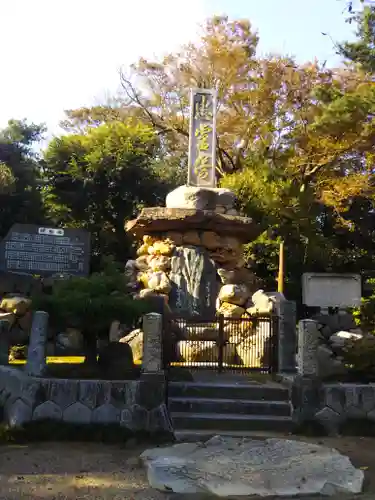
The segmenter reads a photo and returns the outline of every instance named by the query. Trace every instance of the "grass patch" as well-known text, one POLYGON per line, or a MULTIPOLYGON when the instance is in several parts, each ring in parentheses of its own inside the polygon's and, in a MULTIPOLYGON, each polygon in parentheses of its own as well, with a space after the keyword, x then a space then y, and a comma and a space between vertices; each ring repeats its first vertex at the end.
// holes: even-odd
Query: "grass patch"
MULTIPOLYGON (((84 356, 47 356, 46 360, 48 365, 49 364, 81 364, 84 362, 85 358, 84 356)), ((24 365, 26 364, 26 360, 11 360, 10 359, 9 364, 14 365, 24 365)), ((143 363, 142 362, 138 360, 134 362, 134 364, 139 366, 143 363)))
POLYGON ((77 424, 73 424, 48 420, 41 420, 27 423, 22 427, 16 428, 11 428, 4 424, 0 424, 0 444, 24 444, 32 442, 64 441, 77 442, 99 442, 103 443, 123 445, 130 440, 136 440, 136 444, 148 443, 162 444, 174 441, 173 435, 169 433, 162 433, 152 434, 144 431, 134 432, 126 428, 115 425, 77 424))
MULTIPOLYGON (((99 365, 93 366, 89 366, 84 363, 86 357, 82 356, 49 356, 47 359, 47 369, 44 377, 71 379, 88 379, 95 380, 99 379, 106 380, 135 380, 139 379, 141 370, 141 362, 134 363, 133 369, 116 364, 109 367, 109 369, 104 371, 99 365)), ((11 360, 8 364, 22 370, 27 360, 11 360)))

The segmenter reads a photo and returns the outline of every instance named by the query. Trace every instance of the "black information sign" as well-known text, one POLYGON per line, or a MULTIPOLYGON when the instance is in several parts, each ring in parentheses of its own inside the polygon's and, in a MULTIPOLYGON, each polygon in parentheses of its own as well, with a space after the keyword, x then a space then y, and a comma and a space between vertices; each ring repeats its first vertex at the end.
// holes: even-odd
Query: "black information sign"
POLYGON ((42 227, 35 225, 15 224, 0 244, 0 271, 21 274, 47 276, 60 275, 85 276, 89 274, 90 247, 90 233, 80 229, 66 229, 42 227))

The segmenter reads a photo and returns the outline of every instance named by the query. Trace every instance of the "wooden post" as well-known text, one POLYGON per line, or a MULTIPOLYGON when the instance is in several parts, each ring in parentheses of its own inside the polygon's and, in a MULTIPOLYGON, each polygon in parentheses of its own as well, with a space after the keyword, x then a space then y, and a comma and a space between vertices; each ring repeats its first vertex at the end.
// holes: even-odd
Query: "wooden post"
POLYGON ((284 293, 284 243, 283 240, 280 244, 279 249, 279 262, 278 283, 278 292, 280 293, 284 293))

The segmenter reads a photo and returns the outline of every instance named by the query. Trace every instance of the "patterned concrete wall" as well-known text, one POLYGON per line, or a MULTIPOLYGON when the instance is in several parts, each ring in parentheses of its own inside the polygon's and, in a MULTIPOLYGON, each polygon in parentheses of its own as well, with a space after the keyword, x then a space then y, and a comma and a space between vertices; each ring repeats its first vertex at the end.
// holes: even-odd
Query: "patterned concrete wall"
POLYGON ((375 384, 356 384, 342 383, 322 384, 317 380, 299 377, 293 382, 292 393, 293 419, 298 424, 302 424, 307 421, 316 421, 323 425, 327 432, 331 434, 338 433, 342 424, 349 420, 356 419, 364 419, 375 423, 375 384))
POLYGON ((0 405, 3 409, 3 418, 10 426, 18 426, 33 420, 50 419, 72 423, 78 423, 117 424, 135 431, 144 430, 152 432, 163 431, 172 432, 170 420, 165 403, 165 381, 160 381, 149 389, 149 382, 144 380, 118 381, 54 379, 30 377, 18 369, 2 366, 0 370, 0 405))

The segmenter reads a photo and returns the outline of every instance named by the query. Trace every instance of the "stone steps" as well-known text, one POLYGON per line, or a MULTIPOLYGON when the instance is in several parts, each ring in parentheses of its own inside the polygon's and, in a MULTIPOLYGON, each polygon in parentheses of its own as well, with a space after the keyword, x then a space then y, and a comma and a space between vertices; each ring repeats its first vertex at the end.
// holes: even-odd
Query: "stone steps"
POLYGON ((244 384, 225 383, 171 382, 168 387, 168 405, 173 424, 176 431, 184 433, 191 431, 209 431, 213 432, 224 431, 248 432, 261 431, 288 432, 292 429, 291 409, 288 389, 280 385, 244 384))
POLYGON ((179 397, 190 398, 229 399, 261 400, 268 401, 289 401, 289 392, 287 388, 275 383, 274 385, 258 384, 235 383, 200 382, 169 382, 168 387, 168 398, 179 397))
POLYGON ((169 409, 172 413, 177 412, 188 413, 186 412, 197 413, 215 413, 219 404, 220 406, 220 412, 224 414, 247 415, 261 415, 284 416, 290 416, 291 411, 289 403, 284 401, 274 401, 252 400, 233 399, 201 398, 191 398, 178 397, 174 398, 169 398, 169 409))
POLYGON ((208 429, 231 430, 233 429, 245 431, 268 430, 273 429, 276 431, 289 431, 292 427, 292 421, 291 417, 283 416, 259 415, 247 415, 211 413, 185 413, 175 412, 171 414, 173 424, 175 429, 194 430, 208 429))

